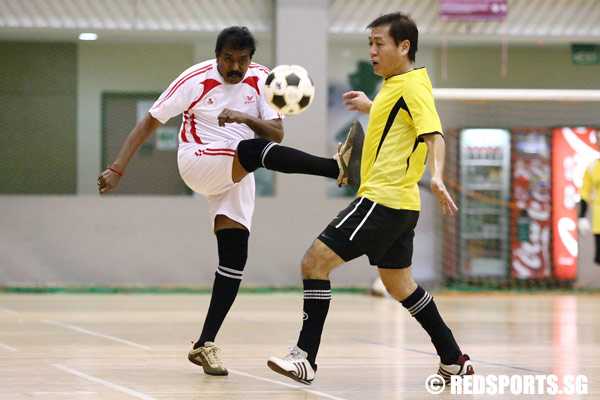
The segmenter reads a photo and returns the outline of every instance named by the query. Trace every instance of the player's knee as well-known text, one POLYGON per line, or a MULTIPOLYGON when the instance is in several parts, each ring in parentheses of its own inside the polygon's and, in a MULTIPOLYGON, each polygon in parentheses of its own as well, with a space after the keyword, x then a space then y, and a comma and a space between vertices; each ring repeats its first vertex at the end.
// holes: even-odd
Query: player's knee
POLYGON ((315 265, 307 255, 305 255, 302 260, 301 266, 303 279, 314 279, 314 274, 316 270, 315 265))
POLYGON ((308 251, 307 251, 302 260, 302 273, 303 279, 322 279, 324 280, 329 279, 329 273, 335 266, 328 262, 328 257, 324 254, 323 247, 326 247, 320 242, 316 240, 308 251))
POLYGON ((414 292, 414 289, 408 289, 407 287, 397 286, 386 286, 386 289, 389 294, 395 299, 399 301, 402 301, 409 297, 412 292, 414 292))
POLYGON ((219 265, 223 267, 233 269, 239 271, 243 271, 246 263, 248 251, 248 245, 249 231, 242 229, 223 229, 216 232, 218 247, 219 265))
POLYGON ((245 170, 249 172, 252 172, 261 167, 264 167, 264 159, 266 152, 271 146, 276 145, 275 143, 263 138, 257 138, 240 141, 237 148, 237 153, 240 163, 245 170))
POLYGON ((400 301, 404 300, 412 294, 416 289, 418 285, 417 285, 412 276, 406 269, 380 269, 380 275, 385 288, 392 297, 400 301))

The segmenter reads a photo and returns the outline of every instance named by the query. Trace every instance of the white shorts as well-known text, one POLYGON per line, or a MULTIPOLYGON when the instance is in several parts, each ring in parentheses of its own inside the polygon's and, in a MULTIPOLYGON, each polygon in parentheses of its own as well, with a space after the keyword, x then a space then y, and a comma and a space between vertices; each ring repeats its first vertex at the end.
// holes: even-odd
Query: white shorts
POLYGON ((216 215, 224 215, 250 229, 252 216, 254 208, 255 190, 254 174, 250 173, 239 182, 235 184, 232 179, 232 168, 235 152, 240 140, 227 140, 208 144, 180 143, 178 150, 178 166, 181 177, 190 189, 205 196, 208 200, 210 217, 214 228, 214 222, 216 215))

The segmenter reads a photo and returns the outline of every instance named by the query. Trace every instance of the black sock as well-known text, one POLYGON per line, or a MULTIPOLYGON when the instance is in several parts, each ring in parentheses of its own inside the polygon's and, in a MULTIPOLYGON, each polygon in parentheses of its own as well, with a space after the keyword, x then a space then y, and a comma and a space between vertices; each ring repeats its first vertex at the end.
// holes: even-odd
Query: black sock
POLYGON ((206 341, 214 342, 216 336, 224 320, 236 297, 242 279, 243 271, 247 257, 247 253, 249 232, 243 229, 224 229, 216 232, 219 256, 219 264, 215 276, 210 304, 201 334, 199 340, 195 343, 194 348, 202 347, 206 341))
POLYGON ((594 261, 596 264, 600 264, 600 234, 596 234, 594 235, 595 239, 595 256, 594 261))
POLYGON ((308 279, 303 281, 304 290, 303 315, 303 324, 297 344, 297 347, 308 353, 307 359, 315 370, 316 368, 316 357, 319 347, 323 328, 328 311, 331 299, 331 286, 329 280, 310 280, 308 279))
POLYGON ((434 302, 433 297, 421 287, 419 285, 416 290, 407 298, 401 303, 428 333, 442 363, 447 364, 455 364, 462 353, 450 330, 444 322, 441 317, 434 302))
POLYGON ((290 147, 281 146, 276 143, 260 138, 255 139, 245 140, 239 143, 237 150, 238 157, 242 165, 248 172, 252 172, 258 168, 263 167, 275 171, 285 173, 295 173, 313 175, 327 177, 336 179, 339 174, 339 168, 337 162, 332 158, 327 158, 315 156, 290 147))

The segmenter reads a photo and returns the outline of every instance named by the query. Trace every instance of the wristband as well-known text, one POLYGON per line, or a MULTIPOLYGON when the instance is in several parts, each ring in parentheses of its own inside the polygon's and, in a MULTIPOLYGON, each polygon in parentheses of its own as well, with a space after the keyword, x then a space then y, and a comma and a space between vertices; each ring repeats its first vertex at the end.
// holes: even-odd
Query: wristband
POLYGON ((117 170, 111 166, 109 166, 106 168, 116 173, 122 177, 123 175, 123 173, 117 170))

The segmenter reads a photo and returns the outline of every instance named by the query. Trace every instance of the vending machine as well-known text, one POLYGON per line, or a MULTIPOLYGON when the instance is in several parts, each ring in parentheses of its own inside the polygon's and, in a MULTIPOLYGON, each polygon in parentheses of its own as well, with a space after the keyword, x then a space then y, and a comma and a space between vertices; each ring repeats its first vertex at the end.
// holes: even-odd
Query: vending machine
POLYGON ((600 158, 600 153, 596 144, 596 133, 599 128, 565 127, 552 129, 465 129, 452 134, 458 142, 455 152, 449 151, 458 168, 455 172, 456 184, 451 187, 452 192, 458 199, 459 210, 457 223, 447 223, 446 233, 448 245, 444 247, 444 276, 448 281, 471 282, 492 281, 500 283, 513 281, 542 280, 574 281, 577 276, 578 239, 577 234, 577 203, 584 173, 592 161, 600 158))
POLYGON ((506 279, 509 274, 509 211, 510 189, 510 131, 502 129, 465 129, 459 132, 459 207, 458 246, 459 250, 457 279, 468 281, 474 278, 506 279))
POLYGON ((552 229, 551 213, 552 209, 551 176, 551 133, 547 130, 528 130, 512 130, 511 212, 510 240, 511 246, 510 277, 517 279, 540 279, 549 278, 552 273, 552 260, 550 248, 552 229))
POLYGON ((591 162, 599 157, 595 135, 598 128, 580 128, 564 127, 553 130, 553 154, 552 158, 553 178, 553 206, 552 227, 553 233, 552 240, 554 271, 554 277, 559 280, 574 280, 577 275, 577 257, 578 253, 577 228, 577 210, 576 205, 579 198, 578 193, 585 170, 591 162))

